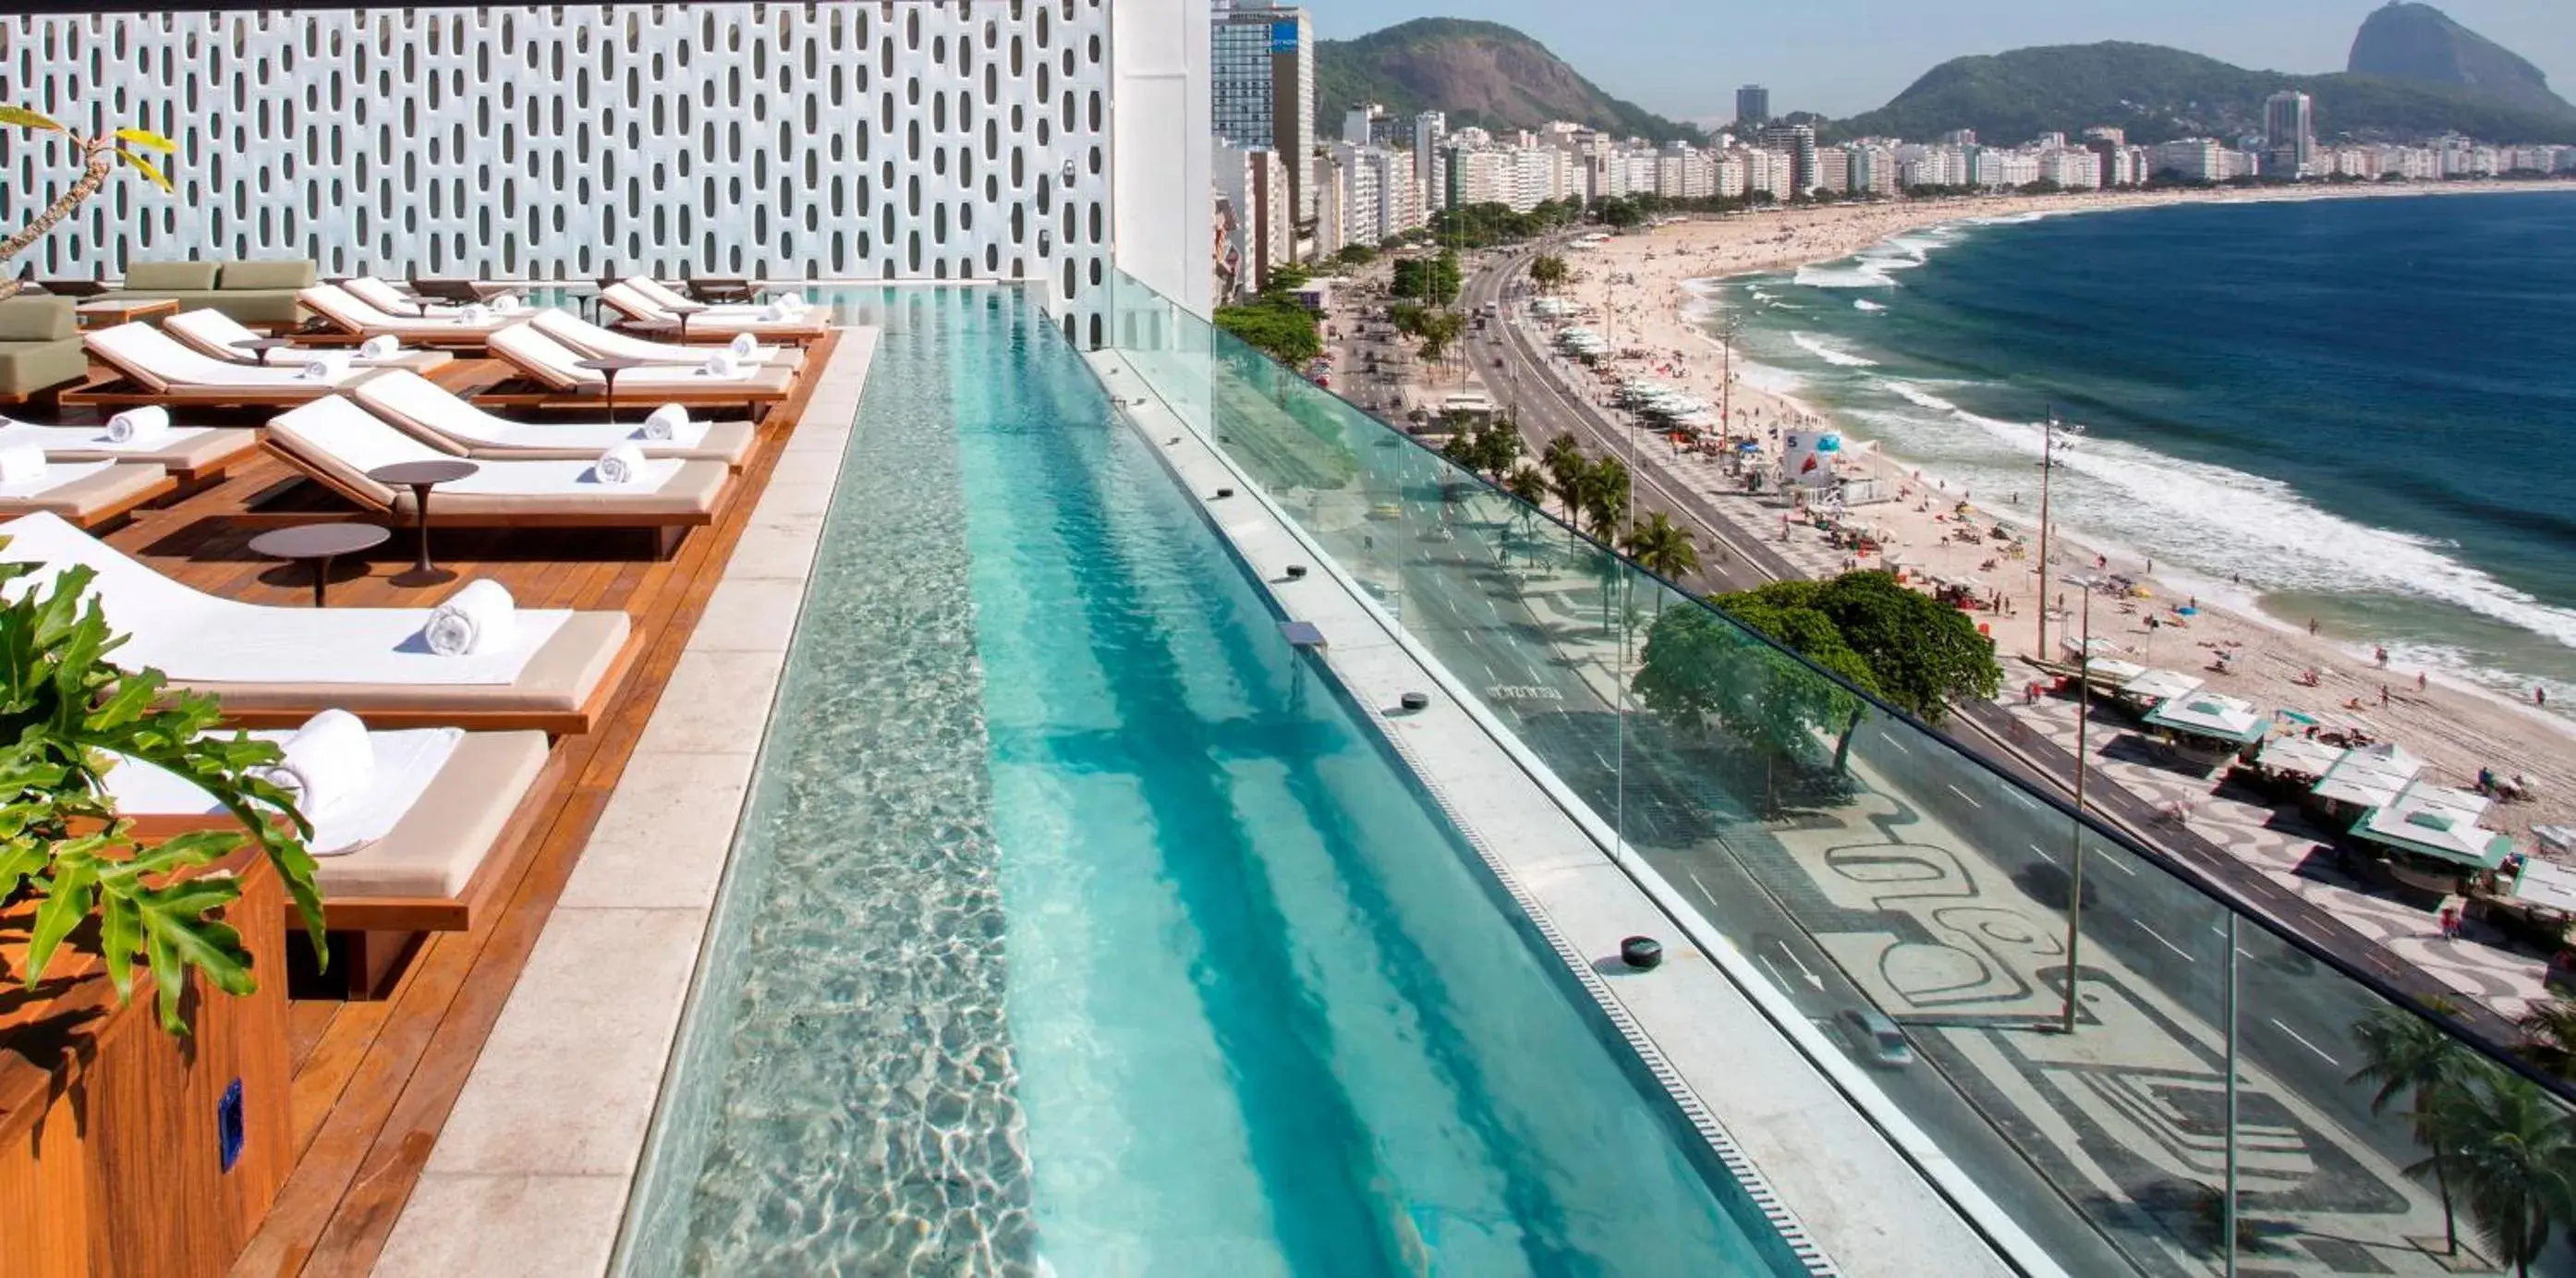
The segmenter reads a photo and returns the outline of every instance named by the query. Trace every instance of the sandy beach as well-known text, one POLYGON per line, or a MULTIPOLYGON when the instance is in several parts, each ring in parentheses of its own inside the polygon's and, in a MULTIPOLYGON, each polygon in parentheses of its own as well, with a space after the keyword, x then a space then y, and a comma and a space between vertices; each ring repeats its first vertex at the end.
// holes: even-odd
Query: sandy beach
MULTIPOLYGON (((2036 652, 2040 575, 2035 551, 2039 476, 2035 447, 2028 491, 1965 493, 1936 472, 1887 454, 1801 403, 1744 382, 1724 387, 1719 344, 1705 324, 1708 303, 1687 285, 1692 280, 1774 271, 1846 257, 1910 229, 1965 220, 2129 208, 2185 201, 2424 195, 2522 189, 2516 183, 2386 191, 2344 188, 2304 197, 2284 193, 2100 194, 1841 207, 1673 223, 1572 256, 1567 299, 1585 307, 1616 349, 1646 354, 1611 362, 1593 392, 1624 377, 1649 376, 1682 386, 1713 405, 1730 399, 1739 431, 1765 437, 1786 424, 1833 427, 1845 438, 1845 472, 1882 474, 1898 486, 1902 499, 1854 508, 1854 520, 1889 534, 1883 553, 1917 572, 1953 581, 1973 576, 2001 596, 2002 610, 1976 614, 1993 628, 2012 701, 2034 673, 2021 657, 2036 652), (2015 559, 2006 540, 1957 541, 1962 525, 1989 532, 1999 523, 2026 537, 2030 545, 2015 559), (1953 514, 1962 497, 1972 500, 1976 516, 1964 521, 1953 514)), ((2370 634, 2309 634, 2297 619, 2275 619, 2222 599, 2228 585, 2157 572, 2135 556, 2079 545, 2060 526, 2052 538, 2050 576, 2116 575, 2146 590, 2146 598, 2095 595, 2091 627, 2125 659, 2194 674, 2211 687, 2268 709, 2297 708, 2335 726, 2398 742, 2427 759, 2437 780, 2466 787, 2485 769, 2528 780, 2533 799, 2493 806, 2485 820, 2531 851, 2530 826, 2576 821, 2576 723, 2486 693, 2376 664, 2370 634), (2221 652, 2234 654, 2223 672, 2212 668, 2221 652)), ((2051 618, 2048 656, 2061 658, 2071 618, 2051 618)), ((1789 539, 1821 542, 1823 533, 1802 524, 1788 529, 1789 539)), ((2075 588, 2061 584, 2049 592, 2075 612, 2075 588)))

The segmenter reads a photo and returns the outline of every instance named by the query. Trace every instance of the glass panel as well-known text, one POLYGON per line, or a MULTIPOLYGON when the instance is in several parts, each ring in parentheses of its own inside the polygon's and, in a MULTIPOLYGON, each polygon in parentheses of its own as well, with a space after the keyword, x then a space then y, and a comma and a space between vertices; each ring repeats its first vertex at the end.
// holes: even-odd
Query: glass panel
MULTIPOLYGON (((2441 1131, 2456 1171, 2473 1139, 2481 1152, 2564 1147, 2575 1131, 2562 1098, 2378 989, 2307 953, 2206 887, 1778 649, 1571 528, 1560 505, 1528 506, 1121 276, 1111 333, 1132 372, 1111 375, 1113 394, 1158 397, 1211 442, 1340 570, 1353 578, 1519 750, 1533 772, 1578 796, 1631 872, 1709 946, 1731 946, 1806 1022, 1784 1026, 1878 1122, 1921 1130, 1942 1153, 1926 1174, 1961 1207, 1998 1212, 2070 1273, 2436 1273, 2447 1235, 2430 1134, 2441 1131), (2378 1068, 2410 1051, 2448 1082, 2383 1090, 2378 1068), (2078 998, 2068 1022, 2069 947, 2078 998)), ((2501 1262, 2461 1210, 2458 1234, 2493 1270, 2501 1262)))

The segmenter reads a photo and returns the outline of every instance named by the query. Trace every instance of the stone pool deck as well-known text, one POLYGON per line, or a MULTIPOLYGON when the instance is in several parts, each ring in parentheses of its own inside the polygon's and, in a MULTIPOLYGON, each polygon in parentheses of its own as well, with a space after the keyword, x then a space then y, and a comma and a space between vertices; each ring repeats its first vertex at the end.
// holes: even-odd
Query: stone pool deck
POLYGON ((1292 619, 1314 623, 1325 639, 1323 658, 1569 964, 1712 1144, 1755 1187, 1756 1200, 1826 1269, 1856 1276, 2052 1274, 2060 1272, 1938 1148, 1883 1100, 1866 1117, 1856 1102, 1876 1096, 1875 1086, 1711 928, 1696 946, 1656 898, 1680 902, 1637 857, 1619 865, 1610 832, 1345 575, 1153 392, 1152 383, 1115 350, 1088 356, 1129 421, 1159 453, 1292 619), (1666 961, 1651 973, 1630 972, 1616 961, 1624 937, 1649 934, 1664 941, 1666 961), (1426 693, 1431 705, 1418 713, 1398 708, 1405 692, 1426 693), (1313 569, 1301 580, 1286 579, 1290 564, 1313 569), (1935 1192, 1935 1176, 1964 1210, 1935 1192))
POLYGON ((601 1274, 609 1264, 806 590, 878 337, 875 329, 847 329, 822 376, 585 849, 442 1129, 374 1272, 465 1278, 601 1274))

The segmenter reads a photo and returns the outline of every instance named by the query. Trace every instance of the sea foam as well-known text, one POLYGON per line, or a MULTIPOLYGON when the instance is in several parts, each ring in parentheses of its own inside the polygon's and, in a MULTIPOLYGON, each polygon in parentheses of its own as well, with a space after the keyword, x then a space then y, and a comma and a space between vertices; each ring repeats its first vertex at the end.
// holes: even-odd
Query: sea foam
POLYGON ((1792 342, 1802 350, 1834 366, 1856 368, 1877 367, 1878 361, 1841 350, 1808 333, 1796 332, 1791 335, 1792 342))

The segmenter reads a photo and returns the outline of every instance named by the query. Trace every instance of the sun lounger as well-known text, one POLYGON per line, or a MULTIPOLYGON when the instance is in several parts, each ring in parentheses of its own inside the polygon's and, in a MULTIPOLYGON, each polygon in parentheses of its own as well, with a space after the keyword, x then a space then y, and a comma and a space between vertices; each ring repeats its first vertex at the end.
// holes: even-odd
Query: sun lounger
POLYGON ((417 374, 394 370, 354 387, 350 397, 369 412, 434 448, 478 460, 534 460, 591 461, 619 443, 633 443, 646 457, 718 461, 738 469, 748 457, 756 439, 756 428, 747 421, 708 422, 688 437, 655 440, 643 425, 595 423, 534 424, 508 420, 491 414, 417 374))
MULTIPOLYGON (((656 550, 664 555, 676 547, 679 530, 711 523, 729 479, 727 466, 713 460, 645 459, 631 483, 602 483, 595 460, 497 460, 481 462, 475 475, 437 487, 430 504, 434 520, 445 526, 646 528, 663 533, 656 550)), ((367 472, 393 463, 452 459, 453 454, 424 443, 345 398, 332 397, 279 416, 269 424, 269 445, 289 462, 360 507, 409 519, 413 494, 369 479, 367 472)))
MULTIPOLYGON (((746 367, 729 376, 707 372, 703 367, 660 366, 623 370, 613 383, 618 403, 625 405, 676 403, 687 405, 763 405, 785 400, 794 388, 795 374, 790 368, 746 367)), ((563 398, 547 406, 573 405, 591 407, 605 404, 609 383, 602 372, 582 367, 583 356, 538 330, 533 324, 522 324, 492 334, 487 343, 490 353, 563 398)), ((711 350, 706 358, 715 359, 723 352, 711 350)))
POLYGON ((440 347, 479 348, 493 331, 523 321, 525 313, 488 309, 478 318, 471 309, 461 308, 453 315, 425 317, 392 313, 370 305, 339 286, 324 284, 299 291, 298 300, 317 315, 326 327, 355 339, 388 334, 407 342, 440 347))
POLYGON ((358 369, 342 358, 271 367, 245 366, 207 356, 180 343, 147 324, 134 321, 83 335, 89 353, 115 370, 124 381, 94 385, 63 394, 62 402, 103 406, 170 404, 282 406, 318 398, 373 370, 358 369))
MULTIPOLYGON (((317 858, 317 877, 332 930, 400 929, 457 930, 470 926, 472 910, 493 885, 493 857, 546 767, 549 745, 545 733, 534 731, 468 732, 453 727, 366 732, 374 764, 364 792, 338 798, 304 815, 314 828, 307 845, 317 858)), ((188 830, 237 828, 234 818, 192 782, 151 764, 124 762, 107 772, 109 796, 143 839, 165 838, 188 830)), ((283 746, 295 732, 277 728, 252 734, 283 746)))
MULTIPOLYGON (((294 368, 324 352, 316 348, 273 347, 262 352, 239 345, 265 337, 218 310, 202 309, 172 316, 162 322, 161 331, 210 357, 245 366, 294 368)), ((455 355, 442 351, 403 349, 390 356, 372 357, 363 350, 335 346, 330 350, 350 355, 351 366, 358 369, 397 368, 428 371, 453 362, 455 355)))
POLYGON ((326 707, 348 708, 379 728, 428 726, 584 732, 633 663, 634 636, 625 613, 519 609, 511 639, 486 651, 448 657, 431 652, 423 638, 431 608, 268 607, 211 596, 170 579, 54 516, 39 513, 0 524, 0 561, 35 563, 46 570, 13 583, 13 589, 37 589, 64 568, 85 564, 99 573, 91 586, 113 629, 128 639, 111 657, 126 668, 158 667, 173 685, 219 696, 229 721, 251 727, 295 726, 326 707))
POLYGON ((172 427, 156 435, 120 443, 112 439, 104 425, 47 426, 0 418, 0 448, 25 445, 39 448, 51 463, 132 462, 162 467, 175 479, 185 483, 220 476, 230 463, 259 447, 258 432, 248 429, 192 427, 172 427))
POLYGON ((761 288, 773 296, 763 301, 708 305, 647 275, 638 274, 625 277, 619 281, 663 308, 685 305, 706 307, 710 312, 729 310, 761 310, 779 301, 790 300, 812 307, 817 305, 803 295, 784 288, 761 288))
POLYGON ((740 332, 771 340, 802 343, 818 339, 830 328, 831 316, 828 307, 811 307, 795 315, 776 315, 766 306, 711 307, 691 314, 683 331, 679 315, 636 288, 627 280, 604 287, 599 296, 602 303, 626 317, 630 327, 659 334, 684 334, 690 342, 722 343, 740 332))
POLYGON ((0 480, 0 517, 49 514, 82 528, 94 528, 115 521, 143 504, 173 491, 177 484, 160 465, 104 461, 57 463, 48 462, 41 476, 13 482, 0 480))
POLYGON ((380 311, 399 316, 418 316, 432 318, 453 318, 464 308, 460 304, 437 301, 417 296, 392 283, 373 276, 357 276, 338 281, 338 286, 364 303, 380 311))
MULTIPOLYGON (((541 309, 530 316, 530 323, 556 342, 585 356, 648 360, 666 364, 690 366, 702 365, 715 347, 656 342, 595 325, 560 309, 541 309)), ((775 367, 793 370, 802 367, 803 351, 777 345, 761 345, 746 362, 752 367, 775 367)))

